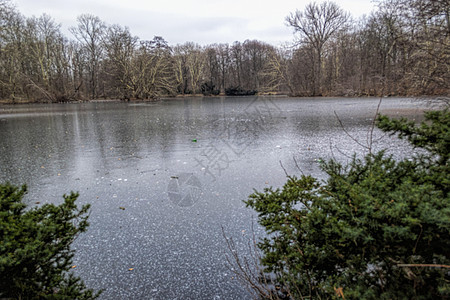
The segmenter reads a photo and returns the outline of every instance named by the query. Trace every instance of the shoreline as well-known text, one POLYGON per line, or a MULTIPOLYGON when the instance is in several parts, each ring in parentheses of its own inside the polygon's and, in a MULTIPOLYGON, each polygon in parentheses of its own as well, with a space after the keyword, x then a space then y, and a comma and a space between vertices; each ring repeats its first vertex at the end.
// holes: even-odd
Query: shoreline
POLYGON ((5 105, 14 105, 37 104, 66 104, 89 103, 115 103, 119 102, 140 103, 150 103, 164 100, 198 98, 223 98, 227 97, 232 98, 264 97, 273 98, 291 98, 308 99, 315 98, 319 99, 336 98, 353 99, 386 98, 408 98, 427 101, 434 100, 445 101, 450 102, 450 95, 389 95, 381 96, 371 95, 349 96, 292 96, 285 94, 261 94, 241 96, 213 95, 206 96, 202 94, 184 95, 178 95, 171 97, 163 97, 155 99, 133 99, 129 100, 115 99, 101 99, 79 100, 57 102, 25 100, 0 100, 0 106, 5 105))

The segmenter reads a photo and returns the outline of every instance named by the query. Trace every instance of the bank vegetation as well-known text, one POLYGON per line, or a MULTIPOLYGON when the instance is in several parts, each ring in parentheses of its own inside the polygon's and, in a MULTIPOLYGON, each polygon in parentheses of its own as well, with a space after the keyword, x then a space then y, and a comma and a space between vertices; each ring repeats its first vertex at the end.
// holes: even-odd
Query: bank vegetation
POLYGON ((354 19, 333 2, 311 3, 302 9, 291 13, 284 21, 293 31, 293 41, 287 41, 286 46, 274 46, 259 40, 237 41, 231 44, 219 43, 202 46, 192 42, 171 46, 163 37, 156 36, 151 40, 144 40, 132 34, 128 28, 117 24, 106 24, 97 16, 84 14, 77 17, 77 25, 70 29, 71 36, 64 35, 59 24, 49 15, 26 17, 8 0, 0 0, 0 100, 15 102, 21 101, 52 102, 98 99, 152 99, 168 96, 204 94, 209 95, 287 94, 294 96, 357 96, 394 95, 449 95, 450 53, 450 12, 448 0, 379 0, 376 11, 359 19, 354 19))

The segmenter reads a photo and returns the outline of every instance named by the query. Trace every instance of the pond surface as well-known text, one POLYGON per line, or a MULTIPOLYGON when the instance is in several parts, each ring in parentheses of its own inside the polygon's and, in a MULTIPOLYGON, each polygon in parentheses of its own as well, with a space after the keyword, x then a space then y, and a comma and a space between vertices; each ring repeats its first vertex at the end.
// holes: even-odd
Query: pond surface
MULTIPOLYGON (((105 289, 101 299, 246 299, 250 295, 235 278, 226 263, 227 250, 222 230, 235 240, 238 249, 245 255, 256 215, 242 203, 254 189, 281 187, 286 179, 285 171, 292 175, 300 174, 299 168, 305 173, 324 178, 317 161, 333 157, 345 163, 354 152, 362 154, 368 151, 353 140, 367 146, 368 133, 379 102, 376 98, 352 99, 336 99, 246 97, 242 98, 199 98, 173 99, 151 103, 102 102, 70 104, 0 106, 0 182, 9 181, 15 184, 28 184, 29 193, 26 199, 29 203, 61 203, 63 194, 73 190, 80 193, 78 204, 91 203, 90 228, 74 242, 76 271, 90 288, 105 289)), ((380 112, 393 116, 421 117, 425 104, 407 99, 387 98, 381 102, 380 112)), ((386 149, 397 158, 412 151, 406 144, 375 129, 373 150, 386 149)), ((262 235, 261 229, 255 226, 256 235, 262 235)))

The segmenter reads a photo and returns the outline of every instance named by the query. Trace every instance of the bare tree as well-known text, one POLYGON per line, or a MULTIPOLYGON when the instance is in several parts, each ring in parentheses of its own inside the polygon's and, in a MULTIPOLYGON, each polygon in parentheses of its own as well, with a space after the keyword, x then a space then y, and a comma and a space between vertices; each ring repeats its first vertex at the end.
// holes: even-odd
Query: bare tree
POLYGON ((180 46, 176 46, 175 55, 174 57, 176 62, 177 80, 179 84, 182 84, 183 88, 183 93, 186 93, 188 91, 194 94, 198 94, 201 90, 201 85, 205 79, 204 72, 205 74, 206 57, 205 53, 201 46, 198 45, 191 42, 188 42, 180 46))
POLYGON ((221 75, 218 56, 218 49, 213 45, 209 45, 204 48, 205 56, 205 82, 202 86, 202 92, 207 95, 214 94, 216 95, 220 93, 221 79, 221 75))
POLYGON ((231 67, 233 74, 234 79, 233 81, 235 86, 242 87, 243 83, 243 75, 244 71, 243 69, 244 55, 243 44, 237 41, 233 43, 233 44, 230 48, 230 59, 231 67))
POLYGON ((244 60, 243 65, 244 71, 242 77, 243 84, 243 88, 249 90, 262 90, 260 89, 266 85, 262 82, 263 78, 262 74, 268 63, 270 58, 270 54, 274 49, 271 45, 257 40, 247 40, 242 44, 244 60))
POLYGON ((121 99, 130 99, 132 91, 131 80, 133 68, 132 65, 133 58, 136 54, 136 50, 138 39, 137 37, 132 36, 128 28, 117 25, 110 25, 107 30, 103 41, 106 52, 106 59, 107 63, 104 64, 105 71, 108 76, 107 78, 109 93, 112 97, 118 97, 121 99))
POLYGON ((87 67, 89 75, 89 90, 92 98, 98 98, 98 79, 100 63, 103 50, 101 42, 106 28, 105 24, 96 16, 88 14, 82 14, 77 19, 78 25, 69 29, 75 37, 83 46, 86 50, 88 57, 87 67))
POLYGON ((287 25, 292 27, 295 33, 299 35, 300 43, 309 45, 315 50, 314 79, 314 86, 313 95, 320 95, 322 74, 321 70, 325 46, 330 39, 336 35, 339 31, 344 29, 350 17, 348 13, 344 12, 338 5, 333 2, 326 1, 319 4, 314 2, 307 5, 304 11, 297 11, 286 17, 287 25))
POLYGON ((294 89, 288 67, 291 60, 289 56, 289 52, 287 49, 283 49, 275 49, 270 52, 266 66, 262 73, 265 80, 265 85, 264 89, 268 91, 282 91, 286 89, 288 90, 290 95, 295 95, 294 89))
POLYGON ((173 62, 171 54, 171 49, 162 37, 156 36, 152 41, 140 41, 140 45, 133 59, 132 66, 133 66, 132 75, 130 82, 130 86, 132 89, 133 98, 148 99, 155 99, 160 97, 163 95, 170 95, 176 93, 176 83, 173 68, 173 62))
POLYGON ((0 0, 0 98, 14 100, 60 101, 100 97, 128 99, 135 98, 153 98, 165 95, 199 93, 216 95, 236 88, 244 91, 281 92, 299 96, 338 95, 376 95, 381 92, 393 95, 449 95, 450 83, 450 0, 375 0, 378 4, 378 10, 357 22, 350 22, 349 15, 331 1, 307 4, 303 11, 297 11, 286 17, 287 25, 293 28, 298 43, 284 49, 274 47, 261 41, 251 40, 230 44, 214 44, 202 47, 193 43, 187 43, 171 48, 163 38, 157 37, 151 41, 141 41, 130 33, 127 28, 116 25, 107 27, 99 18, 92 15, 82 15, 77 18, 78 25, 70 29, 76 39, 70 41, 60 33, 60 26, 49 16, 26 18, 17 11, 10 0, 0 0))
POLYGON ((217 58, 220 72, 221 80, 220 85, 222 93, 223 91, 224 93, 227 86, 230 63, 230 53, 229 48, 230 48, 228 44, 219 44, 216 46, 217 54, 217 58))
POLYGON ((177 87, 177 92, 183 95, 187 94, 191 91, 189 89, 188 68, 187 63, 188 51, 186 45, 178 45, 173 48, 174 74, 177 87))
POLYGON ((66 54, 67 41, 60 31, 60 25, 56 23, 49 15, 44 14, 38 18, 34 17, 27 19, 24 35, 28 55, 22 58, 28 61, 27 68, 23 70, 22 76, 28 87, 32 90, 35 97, 47 101, 55 102, 58 101, 64 101, 70 98, 70 83, 71 79, 68 72, 69 64, 66 54))
POLYGON ((401 40, 403 37, 402 29, 399 22, 398 17, 393 14, 392 11, 378 11, 369 16, 365 25, 360 32, 360 38, 362 39, 361 50, 363 57, 366 77, 368 81, 366 84, 369 89, 369 94, 378 94, 383 88, 385 93, 394 93, 397 88, 390 86, 397 83, 395 76, 400 57, 401 49, 401 40))
POLYGON ((0 24, 1 28, 0 33, 0 84, 0 90, 2 98, 8 98, 13 101, 19 98, 23 93, 24 88, 23 88, 21 80, 21 72, 22 74, 21 63, 22 57, 25 52, 24 47, 24 38, 23 34, 25 23, 24 17, 7 1, 3 0, 0 6, 0 24))
MULTIPOLYGON (((395 0, 393 5, 397 8, 395 12, 401 19, 404 30, 407 36, 405 46, 412 50, 408 62, 408 72, 405 77, 409 86, 415 90, 415 93, 424 94, 442 94, 449 90, 450 86, 450 0, 395 0)), ((386 8, 387 4, 385 0, 380 6, 380 10, 386 8)))

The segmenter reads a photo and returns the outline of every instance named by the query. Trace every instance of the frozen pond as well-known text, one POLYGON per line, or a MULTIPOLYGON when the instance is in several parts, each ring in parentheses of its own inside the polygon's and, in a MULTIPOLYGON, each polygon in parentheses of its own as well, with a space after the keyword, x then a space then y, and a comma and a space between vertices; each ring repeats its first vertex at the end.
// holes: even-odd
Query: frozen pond
MULTIPOLYGON (((327 98, 323 99, 247 97, 243 98, 201 98, 173 99, 151 103, 98 103, 0 106, 0 182, 26 183, 30 189, 26 200, 32 203, 60 202, 63 194, 72 190, 80 193, 79 204, 92 203, 89 230, 76 240, 75 272, 81 275, 89 287, 105 289, 101 299, 245 299, 249 295, 229 270, 225 260, 226 244, 222 235, 222 229, 235 240, 244 253, 255 217, 242 201, 254 190, 270 186, 279 187, 287 180, 280 161, 289 174, 299 174, 294 157, 304 173, 322 176, 317 159, 334 157, 345 162, 353 152, 363 153, 364 149, 345 134, 334 113, 338 115, 347 132, 364 144, 379 101, 375 98, 352 99, 327 98)), ((398 98, 385 98, 381 105, 381 113, 418 118, 426 104, 398 98)), ((375 129, 375 149, 387 148, 395 156, 404 155, 406 146, 394 137, 387 136, 377 141, 382 134, 375 129)))

